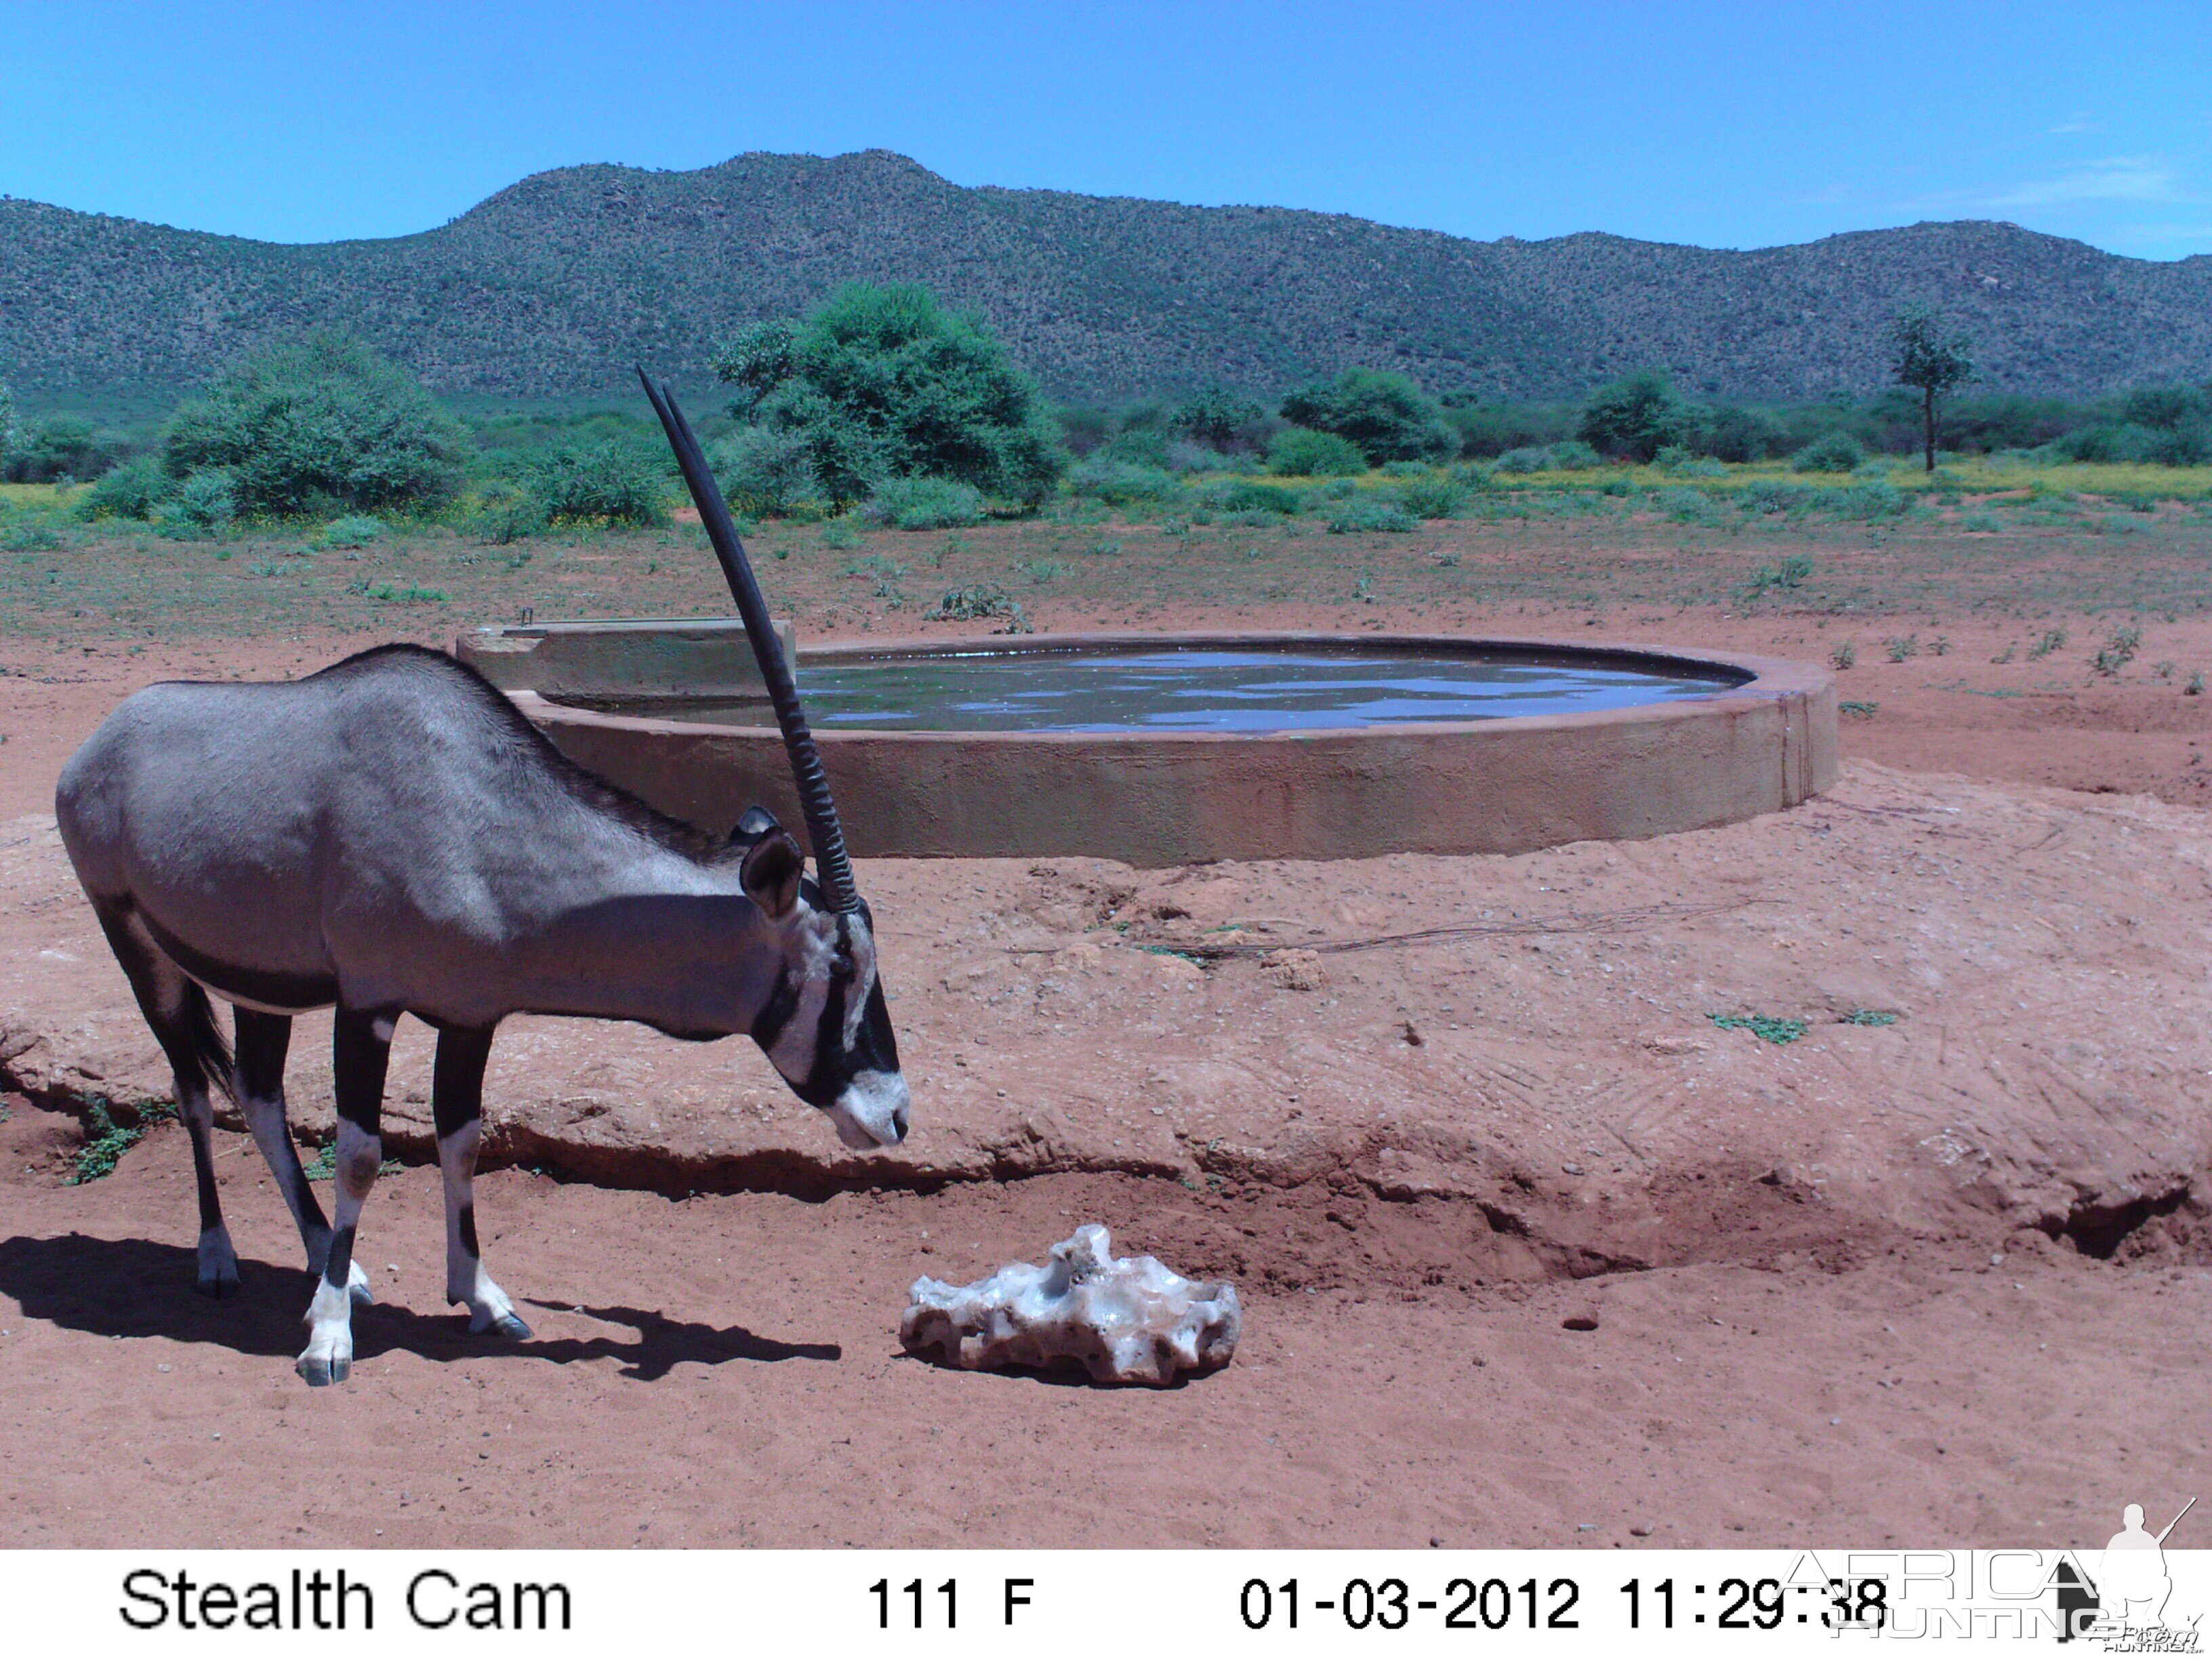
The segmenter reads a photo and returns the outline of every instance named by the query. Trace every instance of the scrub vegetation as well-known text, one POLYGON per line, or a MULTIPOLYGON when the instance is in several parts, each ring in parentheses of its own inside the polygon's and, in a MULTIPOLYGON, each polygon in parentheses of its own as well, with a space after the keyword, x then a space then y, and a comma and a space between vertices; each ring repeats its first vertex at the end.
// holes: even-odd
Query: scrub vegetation
MULTIPOLYGON (((1473 599, 1594 609, 1620 603, 1718 604, 1759 613, 1905 615, 1929 601, 2164 613, 2201 610, 2212 528, 2212 390, 2185 385, 2147 386, 2090 403, 1959 394, 1969 344, 1930 313, 1899 316, 1893 392, 1864 402, 1757 407, 1697 401, 1655 369, 1605 382, 1575 405, 1502 404, 1428 389, 1405 373, 1351 369, 1268 397, 1222 384, 1115 406, 1049 404, 978 316, 946 308, 921 286, 848 284, 805 317, 752 325, 720 350, 723 398, 691 398, 710 459, 787 603, 818 626, 872 628, 878 616, 1043 626, 1006 593, 1058 603, 1388 604, 1473 599), (939 602, 879 573, 927 560, 939 602), (2051 558, 2053 546, 2097 550, 2124 538, 2129 556, 2051 558), (1885 550, 1879 576, 1846 550, 1885 550), (1927 468, 1930 410, 1940 442, 1927 468)), ((0 419, 1 632, 39 634, 65 611, 72 632, 140 637, 188 614, 206 632, 250 631, 305 617, 387 632, 406 614, 444 610, 485 620, 714 610, 702 538, 656 426, 631 406, 457 414, 362 341, 325 332, 276 339, 243 356, 155 427, 104 424, 98 412, 0 419)), ((2124 630, 2104 641, 2095 672, 2117 676, 2136 658, 2124 630)), ((1910 629, 1884 631, 1891 660, 1918 647, 1910 629)), ((1828 652, 1840 671, 1856 660, 1849 641, 1828 652)))

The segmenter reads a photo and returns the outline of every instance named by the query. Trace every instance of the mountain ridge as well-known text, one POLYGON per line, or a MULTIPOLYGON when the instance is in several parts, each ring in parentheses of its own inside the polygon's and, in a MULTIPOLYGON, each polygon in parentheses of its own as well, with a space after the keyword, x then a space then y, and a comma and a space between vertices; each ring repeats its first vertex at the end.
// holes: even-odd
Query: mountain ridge
POLYGON ((1266 393, 1351 365, 1402 368, 1432 387, 1502 398, 1568 398, 1631 368, 1663 367, 1692 395, 1773 400, 1865 395, 1887 383, 1887 325, 1905 302, 1937 303, 1977 340, 1984 389, 2084 397, 2146 382, 2212 379, 2212 255, 2150 263, 1994 221, 1931 222, 1741 252, 1636 240, 1602 232, 1485 242, 1302 209, 1189 204, 951 183, 902 155, 875 149, 829 158, 750 152, 702 170, 659 172, 597 162, 529 174, 440 227, 394 238, 282 245, 0 198, 0 374, 28 392, 196 384, 262 337, 317 324, 351 327, 446 392, 540 398, 625 387, 638 360, 687 384, 703 381, 714 343, 757 318, 803 312, 839 280, 919 280, 983 314, 1054 394, 1109 398, 1220 381, 1266 393))

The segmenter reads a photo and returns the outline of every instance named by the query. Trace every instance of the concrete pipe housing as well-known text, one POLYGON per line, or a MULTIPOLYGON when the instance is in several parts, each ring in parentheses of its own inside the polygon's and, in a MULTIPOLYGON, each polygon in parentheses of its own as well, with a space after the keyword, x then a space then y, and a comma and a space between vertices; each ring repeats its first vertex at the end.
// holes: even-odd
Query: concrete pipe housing
MULTIPOLYGON (((1837 696, 1826 672, 1783 659, 1626 647, 1442 635, 1283 633, 1091 634, 844 643, 799 649, 781 627, 854 855, 973 857, 1091 855, 1151 868, 1214 860, 1519 853, 1577 840, 1643 838, 1729 823, 1794 805, 1831 785, 1837 768, 1837 696), (1152 697, 1135 713, 1109 700, 1061 704, 1056 688, 1080 683, 1152 697), (1285 714, 1261 705, 1283 684, 1304 704, 1285 714), (994 692, 994 678, 1043 691, 994 692)), ((720 830, 757 801, 805 836, 785 757, 742 626, 733 621, 637 621, 481 629, 460 637, 457 654, 498 684, 567 756, 673 816, 720 830)))

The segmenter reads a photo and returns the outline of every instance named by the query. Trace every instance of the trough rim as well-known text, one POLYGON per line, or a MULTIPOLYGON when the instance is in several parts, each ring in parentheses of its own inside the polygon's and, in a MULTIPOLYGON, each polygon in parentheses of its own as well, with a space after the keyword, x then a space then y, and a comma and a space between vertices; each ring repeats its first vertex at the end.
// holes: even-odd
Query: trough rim
MULTIPOLYGON (((1370 737, 1446 736, 1521 731, 1587 729, 1649 721, 1711 717, 1733 706, 1815 697, 1834 685, 1829 671, 1792 659, 1611 641, 1593 641, 1492 635, 1334 632, 1318 630, 1192 630, 1133 632, 1116 630, 1035 635, 941 635, 837 641, 800 647, 799 661, 864 659, 884 656, 1066 653, 1143 645, 1155 648, 1334 647, 1453 651, 1486 647, 1748 674, 1748 679, 1711 692, 1610 709, 1452 721, 1379 722, 1361 726, 1230 732, 1146 728, 1104 732, 984 731, 848 726, 811 728, 817 743, 829 745, 848 740, 934 744, 1133 745, 1344 742, 1370 737)), ((520 686, 505 693, 534 719, 655 735, 778 735, 773 725, 743 726, 604 712, 520 686)), ((721 619, 653 619, 661 628, 708 624, 721 619)), ((534 624, 518 629, 483 629, 478 635, 529 631, 534 624)))

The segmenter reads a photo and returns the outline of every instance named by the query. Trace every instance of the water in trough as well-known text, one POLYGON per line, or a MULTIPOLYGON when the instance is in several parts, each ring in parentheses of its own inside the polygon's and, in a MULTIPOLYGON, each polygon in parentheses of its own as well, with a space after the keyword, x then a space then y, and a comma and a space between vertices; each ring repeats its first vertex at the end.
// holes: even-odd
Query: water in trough
MULTIPOLYGON (((797 677, 811 722, 817 730, 1249 732, 1468 720, 1598 711, 1712 695, 1744 683, 1747 674, 1656 659, 1571 653, 1187 647, 1091 653, 1030 648, 848 659, 801 665, 797 677)), ((579 696, 562 700, 620 714, 741 726, 766 723, 765 702, 723 698, 579 696)))

